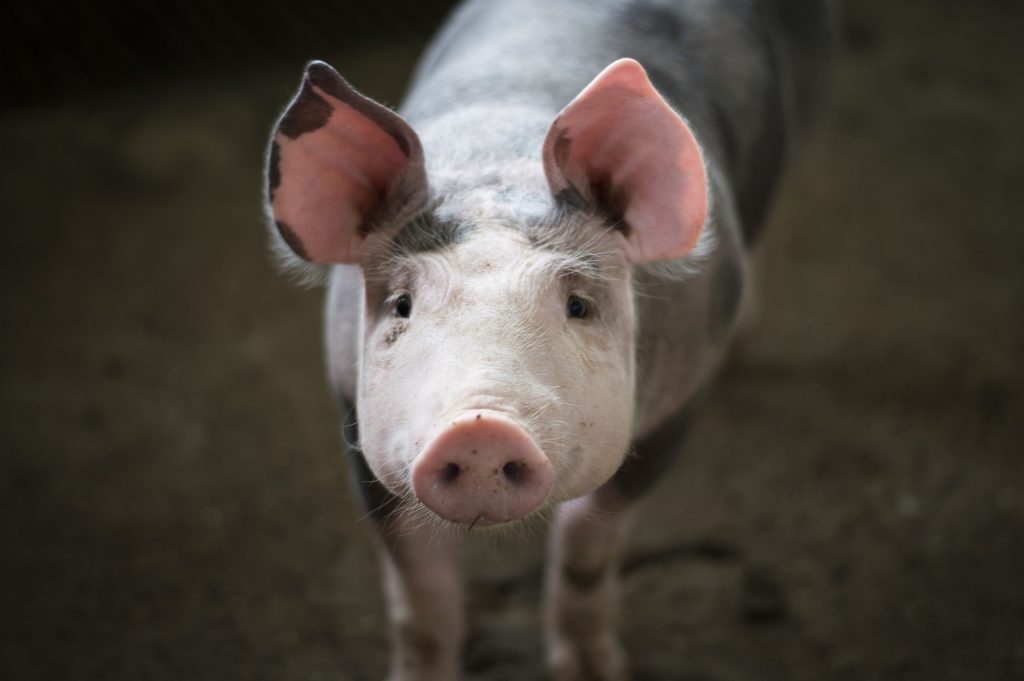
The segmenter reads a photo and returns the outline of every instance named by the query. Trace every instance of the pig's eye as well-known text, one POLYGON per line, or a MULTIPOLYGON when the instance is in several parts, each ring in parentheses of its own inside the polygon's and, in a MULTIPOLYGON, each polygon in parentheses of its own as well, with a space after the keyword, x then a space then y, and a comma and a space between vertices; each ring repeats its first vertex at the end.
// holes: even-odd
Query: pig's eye
POLYGON ((580 319, 586 318, 590 313, 589 305, 586 300, 576 295, 569 295, 566 307, 566 313, 569 318, 580 319))
POLYGON ((396 298, 394 304, 394 314, 400 318, 407 318, 410 316, 412 308, 412 301, 409 294, 402 294, 396 298))

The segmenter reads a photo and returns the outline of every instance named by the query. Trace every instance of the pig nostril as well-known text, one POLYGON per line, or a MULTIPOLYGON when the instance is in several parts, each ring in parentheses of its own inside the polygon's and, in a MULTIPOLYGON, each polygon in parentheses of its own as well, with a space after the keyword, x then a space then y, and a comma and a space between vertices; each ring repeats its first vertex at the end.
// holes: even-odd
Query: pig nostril
POLYGON ((441 480, 446 483, 451 483, 457 478, 460 472, 460 467, 454 463, 448 463, 441 472, 441 480))
POLYGON ((477 522, 503 523, 525 517, 541 506, 549 494, 553 475, 551 462, 538 447, 532 436, 511 418, 497 412, 492 415, 486 409, 459 414, 452 419, 441 424, 439 430, 423 448, 411 467, 409 475, 412 491, 425 508, 446 520, 471 526, 477 522))
POLYGON ((507 480, 513 483, 521 483, 525 477, 525 464, 518 462, 508 462, 502 467, 502 471, 507 480))

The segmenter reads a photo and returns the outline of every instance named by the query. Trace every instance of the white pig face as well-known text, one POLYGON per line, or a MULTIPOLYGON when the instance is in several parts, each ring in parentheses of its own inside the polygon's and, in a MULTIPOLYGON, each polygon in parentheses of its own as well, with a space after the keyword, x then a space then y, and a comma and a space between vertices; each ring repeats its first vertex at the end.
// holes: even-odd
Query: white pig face
POLYGON ((592 491, 613 475, 627 452, 633 418, 635 317, 630 266, 684 258, 697 247, 708 211, 707 177, 701 151, 688 125, 657 92, 639 63, 623 58, 611 64, 558 113, 529 107, 454 106, 448 114, 422 121, 423 139, 402 117, 357 92, 326 64, 312 61, 297 94, 278 121, 267 153, 266 200, 278 252, 306 265, 359 264, 365 279, 356 397, 362 450, 375 475, 393 492, 454 523, 498 523, 523 518, 548 505, 592 491))
MULTIPOLYGON (((412 500, 414 466, 435 441, 462 418, 507 418, 530 439, 550 466, 550 486, 537 508, 584 494, 600 485, 615 472, 627 452, 633 408, 634 376, 633 341, 634 320, 628 263, 614 246, 602 252, 567 254, 536 245, 521 231, 488 225, 441 249, 389 258, 367 267, 362 351, 358 389, 361 447, 373 471, 392 492, 412 500)), ((521 514, 483 513, 483 521, 502 521, 521 514)), ((442 468, 449 465, 443 452, 436 464, 442 468)), ((470 512, 465 520, 475 520, 482 514, 470 512)), ((442 511, 450 519, 464 519, 442 511)))

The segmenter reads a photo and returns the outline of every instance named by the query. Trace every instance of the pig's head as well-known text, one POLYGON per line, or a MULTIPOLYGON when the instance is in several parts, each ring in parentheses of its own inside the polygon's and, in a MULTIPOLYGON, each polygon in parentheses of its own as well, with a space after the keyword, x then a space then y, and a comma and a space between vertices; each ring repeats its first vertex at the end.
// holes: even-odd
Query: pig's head
POLYGON ((655 91, 639 63, 623 59, 609 66, 552 121, 538 155, 488 166, 466 166, 450 161, 428 166, 419 137, 400 116, 356 92, 326 63, 310 63, 300 90, 279 121, 272 138, 267 167, 268 207, 278 237, 294 255, 312 264, 357 264, 363 269, 364 297, 350 302, 362 309, 357 399, 361 448, 375 475, 394 493, 455 523, 498 523, 522 518, 553 503, 579 496, 607 482, 624 460, 631 436, 635 389, 633 265, 687 256, 697 242, 707 215, 707 183, 701 153, 687 125, 655 91))

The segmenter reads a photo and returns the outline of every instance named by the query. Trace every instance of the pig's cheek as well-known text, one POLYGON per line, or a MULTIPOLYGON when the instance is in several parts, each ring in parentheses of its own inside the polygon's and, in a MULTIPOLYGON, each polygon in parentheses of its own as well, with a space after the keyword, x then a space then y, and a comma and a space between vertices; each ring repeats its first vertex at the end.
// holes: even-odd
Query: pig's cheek
POLYGON ((408 449, 406 445, 408 438, 404 430, 396 425, 395 421, 385 416, 395 412, 388 407, 388 399, 383 401, 374 400, 371 406, 373 415, 385 415, 381 418, 371 418, 370 422, 365 422, 367 434, 362 443, 364 455, 371 470, 376 478, 380 481, 393 493, 400 496, 408 495, 410 482, 409 477, 409 469, 411 465, 411 458, 407 455, 408 449))
POLYGON ((625 455, 630 437, 634 396, 631 367, 627 358, 616 356, 605 356, 597 369, 597 374, 605 377, 600 388, 591 391, 595 397, 588 419, 587 440, 590 445, 588 456, 588 471, 592 478, 590 484, 601 484, 615 472, 625 455))
POLYGON ((569 364, 571 370, 561 376, 561 385, 566 388, 565 403, 575 405, 560 418, 570 429, 567 452, 556 454, 558 460, 553 462, 560 480, 557 491, 563 498, 574 498, 592 490, 615 473, 628 448, 633 402, 632 375, 629 348, 606 342, 604 349, 597 350, 594 343, 587 343, 588 351, 580 351, 581 344, 576 344, 575 361, 569 364))
POLYGON ((590 450, 586 454, 589 460, 587 467, 588 479, 584 482, 589 490, 601 485, 611 477, 619 467, 624 459, 628 449, 629 438, 628 434, 629 424, 627 419, 607 419, 603 422, 595 418, 590 450), (603 423, 608 425, 605 428, 597 425, 603 423))
POLYGON ((383 323, 381 327, 367 337, 363 359, 359 393, 359 409, 363 452, 372 471, 393 493, 404 493, 405 474, 410 464, 406 443, 407 437, 406 424, 393 418, 394 414, 403 413, 400 405, 396 404, 404 388, 395 375, 396 360, 403 336, 410 329, 406 320, 393 320, 383 323))

